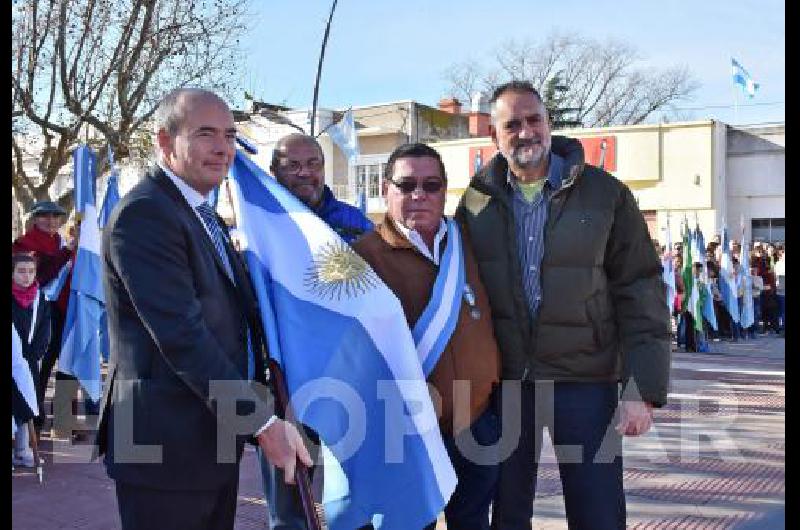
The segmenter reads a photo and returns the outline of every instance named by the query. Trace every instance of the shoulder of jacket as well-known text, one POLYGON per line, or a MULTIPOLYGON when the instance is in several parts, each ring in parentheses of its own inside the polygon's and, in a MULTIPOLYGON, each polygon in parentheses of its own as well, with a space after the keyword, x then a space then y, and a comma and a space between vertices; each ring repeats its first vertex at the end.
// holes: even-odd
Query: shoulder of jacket
POLYGON ((472 215, 477 215, 487 207, 493 198, 491 195, 478 190, 471 186, 469 186, 465 191, 459 205, 459 209, 462 209, 472 215))

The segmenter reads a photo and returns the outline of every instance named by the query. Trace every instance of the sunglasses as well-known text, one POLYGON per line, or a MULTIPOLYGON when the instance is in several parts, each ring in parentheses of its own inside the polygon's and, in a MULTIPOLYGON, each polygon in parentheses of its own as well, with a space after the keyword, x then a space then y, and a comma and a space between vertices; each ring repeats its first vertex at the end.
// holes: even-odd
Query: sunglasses
POLYGON ((407 179, 396 181, 389 179, 389 181, 393 184, 404 194, 409 194, 420 187, 426 193, 430 194, 439 192, 444 187, 444 181, 439 179, 435 180, 425 180, 420 182, 413 179, 407 179))

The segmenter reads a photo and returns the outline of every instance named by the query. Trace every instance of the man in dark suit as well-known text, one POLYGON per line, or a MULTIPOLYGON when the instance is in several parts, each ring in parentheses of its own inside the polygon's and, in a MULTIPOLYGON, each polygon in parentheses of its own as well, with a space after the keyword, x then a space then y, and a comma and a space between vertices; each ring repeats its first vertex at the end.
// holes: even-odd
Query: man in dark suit
POLYGON ((208 194, 225 176, 235 154, 235 130, 232 112, 217 95, 201 89, 178 89, 165 96, 154 117, 157 162, 116 207, 103 233, 104 286, 110 338, 111 354, 98 435, 99 454, 104 454, 108 475, 115 480, 121 521, 123 529, 233 529, 239 476, 238 472, 244 441, 254 436, 267 459, 282 470, 291 482, 297 457, 307 466, 312 462, 295 427, 274 417, 271 397, 264 384, 263 361, 260 354, 256 302, 243 264, 233 250, 224 225, 205 201, 208 194))

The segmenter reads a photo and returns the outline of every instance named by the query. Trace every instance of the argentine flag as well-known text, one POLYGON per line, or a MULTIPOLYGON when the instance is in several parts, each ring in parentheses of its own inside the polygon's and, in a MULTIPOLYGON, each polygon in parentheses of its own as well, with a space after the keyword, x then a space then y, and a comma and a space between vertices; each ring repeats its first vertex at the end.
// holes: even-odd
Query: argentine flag
POLYGON ((350 530, 371 522, 383 530, 421 528, 436 519, 455 489, 456 477, 444 446, 415 344, 398 300, 373 271, 331 228, 242 153, 237 152, 230 178, 238 233, 258 298, 271 356, 283 367, 292 407, 299 420, 314 429, 337 459, 348 482, 344 501, 326 514, 330 529, 350 530))
MULTIPOLYGON (((108 180, 104 197, 101 208, 98 214, 98 224, 100 231, 104 228, 114 208, 120 199, 118 187, 118 173, 114 164, 113 153, 110 144, 108 147, 110 169, 111 171, 108 180)), ((108 362, 110 354, 110 347, 106 312, 103 307, 100 323, 100 332, 101 354, 105 362, 108 362)))
POLYGON ((734 276, 733 264, 731 259, 727 229, 723 223, 722 252, 722 256, 720 262, 720 271, 719 284, 720 292, 725 306, 731 318, 734 322, 738 323, 740 319, 740 313, 738 303, 736 278, 734 276))
POLYGON ((62 348, 58 363, 59 371, 75 376, 93 401, 99 401, 101 384, 100 367, 100 323, 104 305, 104 297, 102 288, 100 252, 101 244, 98 216, 95 200, 95 189, 96 157, 88 146, 82 145, 73 153, 75 184, 75 204, 80 220, 80 232, 64 326, 62 348))
MULTIPOLYGON (((708 275, 708 268, 705 258, 702 262, 703 266, 702 279, 704 283, 706 294, 703 298, 702 309, 703 316, 709 323, 716 332, 719 329, 713 304, 713 292, 711 286, 711 281, 708 275)), ((701 251, 705 251, 706 247, 703 234, 698 225, 696 227, 696 238, 698 247, 701 251)))
POLYGON ((348 109, 344 114, 341 120, 337 123, 329 128, 327 132, 331 138, 342 151, 348 159, 350 164, 354 163, 360 152, 352 109, 348 109))
POLYGON ((752 98, 759 87, 759 84, 755 82, 751 75, 746 71, 736 59, 731 58, 731 70, 734 83, 740 85, 743 91, 748 97, 752 98))

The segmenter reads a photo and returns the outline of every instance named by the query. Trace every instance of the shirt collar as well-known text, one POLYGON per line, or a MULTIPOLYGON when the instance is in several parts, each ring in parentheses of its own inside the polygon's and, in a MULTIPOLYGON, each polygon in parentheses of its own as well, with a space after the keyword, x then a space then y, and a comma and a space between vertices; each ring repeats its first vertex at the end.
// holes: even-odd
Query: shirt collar
POLYGON ((410 229, 393 220, 392 221, 399 232, 422 254, 436 265, 439 265, 440 256, 439 251, 441 242, 447 231, 447 225, 442 218, 440 224, 434 239, 433 250, 432 255, 426 244, 418 232, 410 229))
MULTIPOLYGON (((547 181, 551 189, 557 189, 561 187, 564 164, 564 158, 552 152, 549 153, 549 161, 547 181)), ((507 182, 512 189, 517 189, 517 184, 516 179, 509 165, 507 172, 507 182)))
POLYGON ((158 161, 159 166, 175 185, 190 206, 194 209, 198 206, 207 201, 207 196, 203 195, 189 185, 181 178, 176 175, 165 165, 158 161))

